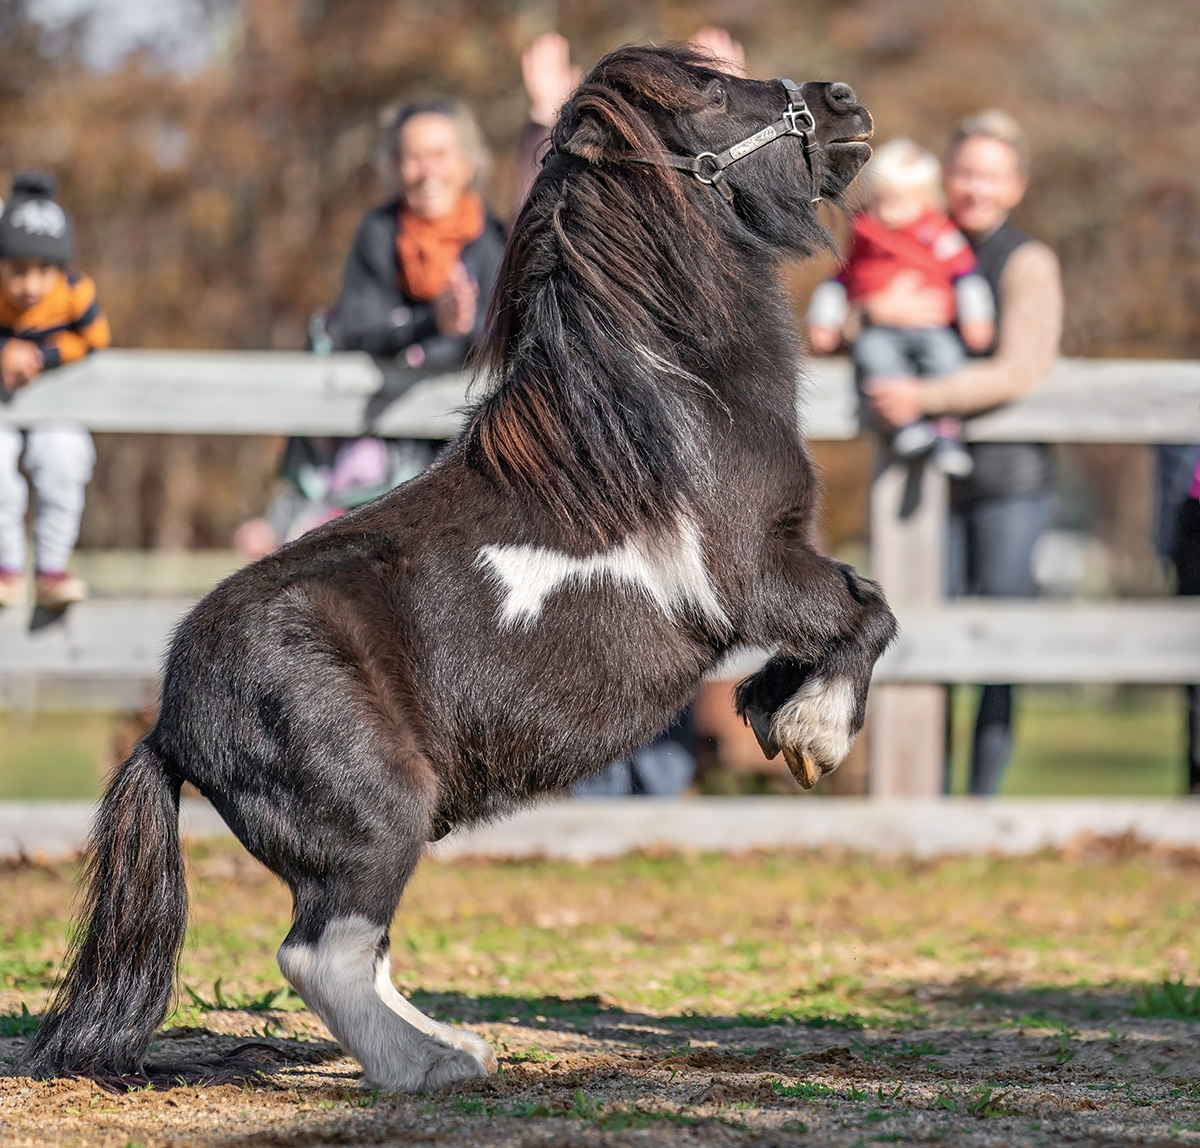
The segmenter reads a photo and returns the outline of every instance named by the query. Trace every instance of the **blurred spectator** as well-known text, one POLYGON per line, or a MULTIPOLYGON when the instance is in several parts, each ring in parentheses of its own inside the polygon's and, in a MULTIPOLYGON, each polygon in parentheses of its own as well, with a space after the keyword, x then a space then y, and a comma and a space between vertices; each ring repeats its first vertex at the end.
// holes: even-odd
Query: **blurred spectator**
MULTIPOLYGON (((995 338, 993 295, 964 236, 945 215, 941 167, 935 155, 906 138, 897 138, 877 149, 869 168, 871 197, 868 211, 856 217, 850 253, 838 276, 817 287, 807 314, 812 349, 826 354, 837 349, 850 321, 854 322, 850 350, 860 388, 876 380, 914 375, 929 378, 953 373, 966 363, 966 349, 983 352, 995 338), (858 316, 872 294, 899 279, 940 292, 958 325, 910 328, 862 323, 858 316)), ((891 451, 901 459, 914 459, 931 451, 934 464, 947 475, 966 478, 974 464, 960 440, 961 424, 951 416, 935 419, 919 418, 894 430, 890 440, 891 451)))
MULTIPOLYGON (((1182 596, 1200 596, 1200 447, 1193 445, 1164 444, 1156 447, 1156 476, 1157 498, 1155 529, 1155 542, 1160 555, 1175 565, 1176 593, 1182 596)), ((1200 795, 1200 684, 1186 685, 1188 792, 1200 795)))
MULTIPOLYGON (((395 394, 420 375, 459 369, 483 327, 487 299, 497 276, 505 242, 500 223, 487 212, 475 185, 486 166, 486 153, 476 121, 462 104, 447 98, 403 106, 388 122, 384 167, 397 189, 397 196, 367 213, 359 227, 348 258, 339 300, 312 342, 328 350, 365 350, 381 364, 395 394)), ((235 534, 234 546, 248 557, 259 557, 278 545, 416 475, 433 459, 434 445, 423 440, 292 439, 281 470, 287 486, 264 517, 244 523, 235 534)))
MULTIPOLYGON (((11 196, 0 217, 0 399, 6 402, 15 391, 34 382, 41 374, 110 344, 110 332, 91 279, 70 269, 74 256, 73 226, 55 197, 55 180, 42 172, 22 171, 14 178, 11 196)), ((33 529, 36 601, 40 607, 57 610, 87 597, 87 586, 66 568, 75 545, 95 458, 92 439, 87 429, 65 421, 38 425, 27 430, 0 425, 0 608, 24 602, 26 555, 25 519, 29 489, 17 466, 22 460, 36 496, 33 529)))
MULTIPOLYGON (((874 415, 889 427, 900 428, 922 417, 965 416, 1000 406, 1030 391, 1052 368, 1058 348, 1062 322, 1062 290, 1058 261, 1050 248, 1022 234, 1007 220, 1027 188, 1027 142, 1016 122, 1004 112, 988 111, 966 118, 955 132, 948 152, 945 182, 949 215, 969 241, 996 300, 998 330, 995 343, 977 355, 978 361, 948 376, 932 380, 902 379, 876 380, 867 387, 874 415)), ((948 535, 948 592, 954 596, 969 591, 986 596, 1025 597, 1032 594, 1032 550, 1051 517, 1053 480, 1052 458, 1046 444, 978 443, 969 446, 974 465, 971 477, 951 483, 951 511, 948 535)), ((974 732, 970 792, 987 795, 996 792, 1011 751, 1012 686, 1001 684, 984 685, 974 732)), ((864 310, 872 324, 910 328, 945 325, 951 318, 945 293, 895 280, 866 303, 864 310)))
MULTIPOLYGON (((566 38, 556 32, 548 32, 537 37, 522 55, 522 76, 529 107, 529 118, 522 133, 516 171, 513 216, 517 214, 526 198, 538 171, 550 138, 550 131, 561 107, 581 81, 581 68, 570 61, 570 46, 566 38)), ((709 26, 699 29, 689 41, 713 55, 714 66, 736 75, 746 75, 744 48, 724 29, 709 26)))
POLYGON ((570 48, 567 39, 554 31, 538 36, 522 55, 522 76, 529 107, 529 118, 523 130, 517 162, 513 216, 520 210, 534 181, 550 137, 550 130, 562 106, 581 81, 581 69, 570 62, 570 48))
POLYGON ((689 39, 692 44, 710 53, 714 58, 714 65, 721 70, 737 76, 747 76, 744 46, 732 36, 726 29, 714 26, 705 26, 693 33, 689 39))

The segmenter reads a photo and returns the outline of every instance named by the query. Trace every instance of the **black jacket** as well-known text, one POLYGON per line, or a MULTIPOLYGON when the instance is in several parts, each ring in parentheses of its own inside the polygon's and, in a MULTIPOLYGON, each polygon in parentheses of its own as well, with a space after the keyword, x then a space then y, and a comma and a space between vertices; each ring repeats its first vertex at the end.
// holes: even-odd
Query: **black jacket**
POLYGON ((424 368, 452 370, 461 366, 469 349, 482 330, 487 303, 498 274, 505 242, 500 222, 488 215, 482 234, 463 249, 462 261, 479 285, 480 301, 474 331, 468 336, 443 336, 437 331, 431 304, 411 301, 400 289, 396 246, 400 205, 397 200, 368 211, 360 224, 348 257, 341 292, 328 326, 337 350, 362 350, 381 360, 391 360, 417 342, 425 352, 424 368))

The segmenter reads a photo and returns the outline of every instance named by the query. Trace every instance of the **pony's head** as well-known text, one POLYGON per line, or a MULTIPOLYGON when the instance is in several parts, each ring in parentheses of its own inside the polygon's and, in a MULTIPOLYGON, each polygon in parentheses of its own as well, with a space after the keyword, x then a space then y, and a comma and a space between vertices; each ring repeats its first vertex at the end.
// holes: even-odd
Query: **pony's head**
POLYGON ((463 440, 470 464, 511 490, 529 492, 563 521, 612 543, 640 524, 670 519, 696 482, 715 426, 730 426, 730 401, 788 412, 794 405, 796 367, 792 317, 771 265, 783 253, 807 254, 834 241, 818 221, 814 199, 839 197, 869 156, 870 117, 846 84, 757 81, 728 76, 693 47, 626 47, 604 56, 564 107, 552 133, 552 148, 510 234, 478 360, 494 387, 471 418, 463 440))
POLYGON ((871 117, 848 84, 745 79, 718 71, 713 60, 691 47, 625 47, 601 59, 563 109, 552 136, 552 150, 608 169, 621 165, 656 166, 664 179, 704 184, 725 201, 742 222, 772 245, 807 251, 815 237, 814 203, 822 198, 837 200, 870 156, 871 117))

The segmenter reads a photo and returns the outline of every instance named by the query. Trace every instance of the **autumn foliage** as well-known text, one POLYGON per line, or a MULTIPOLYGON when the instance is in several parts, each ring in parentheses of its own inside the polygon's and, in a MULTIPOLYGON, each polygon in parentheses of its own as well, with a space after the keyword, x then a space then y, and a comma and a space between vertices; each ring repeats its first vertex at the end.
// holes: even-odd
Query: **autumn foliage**
MULTIPOLYGON (((53 169, 77 223, 81 265, 97 279, 120 346, 298 348, 311 311, 334 297, 348 241, 363 210, 381 197, 376 162, 380 109, 419 90, 461 94, 477 112, 497 158, 490 180, 491 204, 502 213, 510 209, 513 153, 526 111, 519 70, 520 51, 555 20, 584 65, 620 41, 682 39, 703 21, 725 24, 744 42, 754 74, 849 80, 874 114, 881 139, 903 132, 939 149, 956 117, 984 106, 1004 106, 1025 123, 1033 140, 1032 187, 1018 222, 1054 246, 1063 259, 1068 305, 1065 349, 1072 354, 1188 357, 1200 353, 1200 144, 1195 108, 1200 57, 1193 0, 1011 0, 964 5, 950 0, 746 0, 691 5, 671 0, 563 0, 559 3, 383 0, 215 0, 211 21, 216 48, 202 70, 180 75, 146 52, 129 57, 116 71, 98 74, 81 64, 76 36, 45 37, 33 22, 29 0, 0 0, 0 182, 22 165, 53 169)), ((84 537, 93 545, 224 545, 234 522, 265 499, 275 446, 263 440, 105 438, 84 537)))

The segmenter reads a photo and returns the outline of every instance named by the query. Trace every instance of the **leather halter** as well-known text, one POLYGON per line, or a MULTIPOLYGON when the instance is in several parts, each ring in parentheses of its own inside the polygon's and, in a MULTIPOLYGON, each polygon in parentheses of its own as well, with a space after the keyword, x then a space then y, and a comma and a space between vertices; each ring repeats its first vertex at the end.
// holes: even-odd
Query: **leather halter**
POLYGON ((779 119, 719 153, 705 152, 689 157, 668 153, 659 159, 636 156, 628 157, 631 161, 652 166, 666 165, 691 174, 701 183, 715 189, 728 204, 734 202, 733 190, 725 180, 724 173, 726 168, 769 143, 787 136, 798 136, 802 140, 812 193, 810 202, 815 205, 823 200, 820 192, 821 158, 816 133, 816 122, 801 92, 800 86, 789 79, 780 78, 776 81, 785 88, 788 99, 787 107, 779 119))

